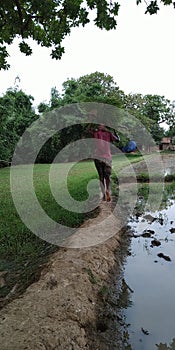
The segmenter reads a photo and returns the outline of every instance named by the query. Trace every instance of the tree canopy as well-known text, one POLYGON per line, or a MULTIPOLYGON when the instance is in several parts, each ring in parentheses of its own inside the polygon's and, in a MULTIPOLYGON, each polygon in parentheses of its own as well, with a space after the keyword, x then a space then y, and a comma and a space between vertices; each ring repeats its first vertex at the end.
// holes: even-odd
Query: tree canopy
MULTIPOLYGON (((82 25, 83 27, 90 22, 90 13, 94 12, 94 24, 101 29, 111 30, 116 28, 117 22, 117 16, 119 11, 120 5, 117 1, 107 0, 22 0, 0 0, 0 69, 8 69, 9 65, 7 61, 8 56, 7 45, 12 44, 14 39, 17 37, 21 39, 19 45, 20 51, 27 55, 27 56, 32 54, 32 49, 25 40, 31 38, 42 46, 51 48, 51 58, 60 59, 64 51, 62 44, 63 39, 70 33, 72 28, 82 25)), ((148 13, 151 15, 157 13, 159 9, 159 1, 157 0, 145 2, 144 0, 136 0, 136 4, 145 3, 146 8, 144 13, 148 13)), ((161 0, 160 2, 165 5, 174 5, 173 0, 161 0)))
MULTIPOLYGON (((130 94, 126 95, 119 87, 112 76, 99 72, 95 72, 88 75, 82 76, 77 79, 73 78, 66 80, 63 84, 63 88, 62 92, 57 91, 56 87, 51 88, 50 99, 48 103, 41 102, 38 106, 39 117, 32 105, 33 101, 33 97, 20 90, 18 84, 13 88, 8 89, 4 95, 0 97, 0 160, 4 160, 10 162, 17 143, 22 135, 20 150, 18 147, 18 155, 31 152, 28 146, 30 137, 32 134, 32 140, 31 144, 33 149, 37 149, 38 139, 44 140, 50 129, 51 124, 51 129, 57 125, 63 122, 64 127, 60 132, 53 134, 44 145, 37 156, 37 162, 43 162, 50 163, 62 148, 83 137, 87 138, 87 131, 85 122, 86 118, 84 111, 81 110, 81 103, 88 102, 92 102, 113 105, 126 112, 126 114, 120 116, 126 119, 123 121, 133 133, 133 138, 138 129, 133 122, 131 115, 135 116, 143 125, 143 137, 145 127, 158 145, 164 135, 174 138, 175 134, 175 101, 171 102, 163 96, 155 95, 130 94), (45 123, 43 125, 43 119, 41 114, 51 111, 62 106, 64 111, 58 121, 53 112, 54 121, 49 118, 44 119, 45 123), (169 127, 167 133, 161 126, 162 122, 166 122, 169 127), (24 132, 28 127, 27 139, 22 136, 24 132), (76 121, 76 125, 69 126, 72 120, 76 121), (32 124, 37 118, 39 121, 37 125, 32 124), (71 111, 68 110, 71 105, 71 111)), ((129 134, 120 132, 121 141, 119 147, 123 147, 129 138, 129 134)), ((69 150, 67 154, 67 160, 73 161, 69 157, 69 150)), ((116 121, 118 123, 120 115, 118 115, 116 121)), ((19 80, 18 76, 15 80, 19 80)), ((114 123, 116 116, 114 115, 114 123)), ((144 136, 142 140, 144 144, 144 136)))
POLYGON ((63 98, 64 104, 68 103, 83 102, 101 102, 116 105, 119 107, 122 106, 122 101, 123 91, 121 91, 114 80, 112 76, 99 72, 95 72, 90 74, 83 76, 77 79, 69 79, 63 83, 63 98))
POLYGON ((37 119, 37 115, 36 115, 32 106, 33 98, 32 96, 28 95, 21 90, 18 90, 14 88, 9 88, 4 95, 5 96, 0 97, 0 159, 11 160, 12 155, 17 142, 28 126, 30 126, 33 121, 37 119))

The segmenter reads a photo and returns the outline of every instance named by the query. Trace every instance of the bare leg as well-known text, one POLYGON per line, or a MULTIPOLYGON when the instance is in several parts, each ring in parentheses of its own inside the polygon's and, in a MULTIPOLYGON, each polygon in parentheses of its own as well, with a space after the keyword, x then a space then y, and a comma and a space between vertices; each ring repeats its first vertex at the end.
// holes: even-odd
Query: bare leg
POLYGON ((105 182, 104 177, 100 177, 100 183, 101 191, 103 196, 103 200, 105 200, 106 196, 105 198, 105 182))
POLYGON ((106 181, 106 196, 107 202, 110 202, 111 201, 110 190, 110 175, 106 175, 105 179, 106 181))

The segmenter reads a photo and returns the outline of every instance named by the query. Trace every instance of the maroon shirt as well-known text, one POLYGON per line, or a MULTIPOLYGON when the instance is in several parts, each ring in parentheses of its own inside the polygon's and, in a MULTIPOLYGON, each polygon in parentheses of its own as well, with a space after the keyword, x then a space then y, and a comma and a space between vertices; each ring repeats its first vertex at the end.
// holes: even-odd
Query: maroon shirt
POLYGON ((118 137, 114 135, 110 132, 106 130, 101 130, 99 129, 98 131, 94 131, 93 134, 94 139, 95 137, 95 145, 96 143, 95 152, 95 157, 99 158, 103 158, 111 160, 112 159, 110 146, 110 142, 115 141, 119 142, 119 137, 118 137))

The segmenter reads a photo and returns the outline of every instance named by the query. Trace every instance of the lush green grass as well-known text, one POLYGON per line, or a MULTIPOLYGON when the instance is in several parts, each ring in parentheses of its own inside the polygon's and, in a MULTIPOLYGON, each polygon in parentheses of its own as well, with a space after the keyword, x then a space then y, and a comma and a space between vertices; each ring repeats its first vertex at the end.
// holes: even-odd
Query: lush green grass
POLYGON ((175 151, 171 150, 161 150, 160 153, 163 154, 168 154, 175 155, 175 151))
MULTIPOLYGON (((1 195, 0 216, 0 271, 8 271, 6 280, 7 285, 0 289, 0 296, 5 296, 15 284, 20 282, 19 292, 26 288, 29 283, 37 278, 38 272, 41 268, 39 266, 45 263, 48 255, 59 248, 42 240, 30 231, 21 220, 14 205, 10 189, 10 168, 0 169, 0 191, 1 195)), ((41 205, 47 214, 55 221, 68 226, 77 227, 84 221, 88 214, 80 214, 73 211, 71 212, 58 205, 51 192, 49 182, 49 175, 50 165, 46 164, 41 165, 37 164, 34 169, 34 183, 36 194, 41 205)), ((92 162, 83 162, 72 168, 68 177, 68 186, 71 193, 78 201, 87 198, 86 186, 89 180, 97 176, 92 162)), ((62 187, 65 169, 69 166, 66 164, 55 164, 55 185, 61 198, 65 195, 62 187)), ((24 166, 21 176, 20 166, 15 168, 20 184, 24 171, 28 172, 29 166, 24 166)), ((27 191, 27 185, 26 183, 25 196, 26 201, 30 195, 27 191)))
MULTIPOLYGON (((13 202, 10 187, 10 168, 0 169, 0 191, 1 195, 0 218, 0 253, 1 257, 14 260, 26 257, 29 255, 37 255, 45 244, 29 231, 29 230, 23 223, 18 215, 13 202)), ((87 185, 91 179, 99 179, 92 160, 75 164, 55 164, 54 167, 54 174, 52 180, 53 187, 56 191, 59 198, 66 203, 66 197, 65 199, 66 190, 64 182, 66 172, 67 172, 68 167, 72 166, 68 174, 68 188, 71 195, 76 201, 83 201, 88 198, 87 185)), ((48 215, 57 222, 72 227, 77 227, 84 221, 88 214, 74 212, 74 206, 70 212, 59 205, 58 204, 52 194, 50 187, 49 178, 50 164, 36 164, 34 170, 34 183, 36 194, 41 205, 48 215)), ((119 156, 114 156, 113 163, 115 169, 121 169, 127 162, 126 158, 119 156)), ((131 162, 141 159, 136 156, 131 156, 131 162)), ((19 183, 20 181, 20 166, 17 170, 18 171, 19 183)), ((27 198, 27 185, 26 183, 26 200, 27 198)), ((25 166, 26 172, 29 166, 25 166)), ((116 175, 113 172, 113 179, 116 175)))
MULTIPOLYGON (((19 283, 18 293, 25 289, 29 284, 37 278, 42 267, 50 253, 59 248, 42 240, 30 231, 21 220, 15 208, 12 197, 10 187, 10 168, 0 169, 0 191, 1 195, 0 216, 0 271, 8 271, 6 280, 7 284, 0 289, 0 297, 8 294, 15 284, 19 283)), ((87 185, 94 179, 98 180, 98 176, 93 161, 84 161, 74 165, 70 163, 66 164, 56 164, 52 166, 48 164, 39 164, 35 165, 33 179, 35 190, 39 203, 47 214, 56 222, 72 227, 78 227, 87 217, 98 214, 98 208, 89 212, 85 210, 86 206, 84 203, 88 197, 87 185), (75 201, 81 203, 84 213, 77 213, 73 204, 70 210, 65 209, 62 205, 58 204, 51 191, 49 174, 52 168, 53 174, 51 182, 54 191, 59 199, 65 204, 69 203, 69 199, 66 199, 66 185, 68 185, 69 192, 75 201), (66 176, 66 172, 68 172, 67 183, 65 182, 66 176)), ((127 158, 122 155, 116 155, 113 158, 112 188, 113 194, 117 196, 117 191, 118 187, 116 184, 117 173, 125 166, 133 162, 139 161, 143 158, 138 155, 127 155, 127 158)), ((148 185, 141 183, 138 194, 147 200, 149 192, 148 185)), ((25 165, 22 174, 20 166, 15 168, 20 184, 25 170, 27 174, 30 166, 25 165)), ((152 184, 153 203, 157 196, 159 184, 152 184)), ((175 191, 175 184, 173 183, 166 188, 167 195, 175 191)), ((31 197, 27 191, 27 184, 26 182, 25 195, 25 200, 31 197)), ((91 190, 95 191, 96 185, 92 184, 91 190)), ((138 213, 143 208, 136 207, 138 213)))
MULTIPOLYGON (((10 188, 10 168, 4 168, 0 170, 0 192, 1 196, 0 215, 0 271, 8 271, 6 280, 7 285, 0 289, 0 296, 6 295, 17 282, 21 281, 21 286, 18 288, 20 293, 29 283, 37 278, 37 274, 41 265, 45 262, 48 255, 59 248, 42 240, 30 231, 21 220, 14 205, 10 188)), ((98 209, 94 210, 89 213, 80 213, 74 212, 74 205, 71 210, 67 210, 57 203, 51 192, 49 178, 50 164, 36 164, 34 170, 33 180, 37 197, 42 207, 45 211, 54 221, 72 227, 78 227, 88 216, 97 215, 98 209)), ((98 176, 93 161, 86 161, 73 165, 68 173, 67 181, 69 191, 74 200, 82 202, 88 198, 87 186, 90 180, 94 179, 98 180, 98 176)), ((52 181, 52 185, 58 196, 61 199, 66 203, 66 192, 64 184, 65 174, 70 164, 55 164, 52 181)), ((120 169, 127 164, 127 159, 120 156, 115 156, 113 162, 115 169, 120 169)), ((24 170, 21 175, 21 167, 16 167, 15 170, 17 172, 19 183, 21 183, 24 170)), ((26 183, 25 196, 24 200, 28 199, 29 195, 26 183)), ((132 156, 131 161, 138 161, 141 157, 132 156)), ((24 169, 27 173, 30 166, 25 165, 24 169)), ((114 184, 113 188, 114 192, 116 188, 114 184)), ((112 178, 116 176, 114 172, 112 178)), ((85 205, 83 208, 86 209, 85 205)))
MULTIPOLYGON (((14 205, 10 189, 10 168, 0 169, 0 191, 1 195, 0 218, 0 256, 7 259, 19 259, 31 255, 36 255, 41 251, 43 246, 45 247, 45 243, 29 231, 29 229, 24 225, 19 216, 14 205)), ((85 214, 78 214, 75 212, 70 212, 58 205, 51 192, 49 184, 49 175, 50 165, 45 164, 41 165, 35 165, 34 172, 34 183, 36 194, 41 205, 48 215, 57 222, 73 227, 78 227, 85 218, 85 214)), ((91 178, 96 177, 96 174, 92 163, 79 163, 76 168, 75 166, 68 177, 69 182, 68 186, 70 191, 75 196, 77 200, 81 200, 87 197, 86 185, 91 178)), ((64 196, 64 191, 62 188, 64 171, 67 166, 66 164, 55 164, 57 178, 54 180, 61 198, 64 196)), ((18 177, 20 183, 20 166, 19 168, 18 177)), ((26 201, 27 199, 27 183, 26 185, 26 201)))

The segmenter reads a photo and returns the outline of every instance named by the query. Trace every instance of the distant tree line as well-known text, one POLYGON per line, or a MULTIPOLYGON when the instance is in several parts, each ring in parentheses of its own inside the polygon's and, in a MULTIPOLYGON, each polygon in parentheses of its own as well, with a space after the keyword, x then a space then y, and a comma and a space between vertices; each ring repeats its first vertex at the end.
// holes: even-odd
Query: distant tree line
MULTIPOLYGON (((12 158, 17 143, 27 128, 36 120, 42 119, 42 115, 55 109, 73 104, 76 112, 72 115, 66 114, 62 117, 66 126, 69 118, 74 118, 77 124, 66 128, 61 131, 50 138, 41 149, 37 157, 37 162, 48 163, 52 162, 59 151, 69 143, 82 137, 82 135, 86 136, 86 129, 84 125, 84 120, 80 112, 76 107, 77 103, 86 102, 98 102, 113 105, 124 110, 138 118, 151 134, 156 143, 159 143, 163 136, 175 136, 175 104, 163 96, 147 94, 148 95, 136 94, 130 94, 126 95, 118 86, 111 75, 98 72, 83 76, 77 79, 69 79, 63 83, 63 89, 61 93, 55 88, 51 89, 50 101, 48 103, 42 102, 38 105, 38 111, 34 110, 33 103, 34 98, 30 95, 28 95, 17 87, 9 88, 4 95, 0 96, 0 160, 10 162, 12 158), (163 122, 166 122, 170 129, 166 132, 161 126, 163 122)), ((30 136, 30 127, 21 142, 21 152, 30 152, 29 142, 30 136)), ((31 140, 32 147, 36 147, 35 142, 37 143, 38 132, 36 126, 36 130, 32 130, 32 135, 36 135, 36 140, 31 140)), ((41 139, 47 132, 48 126, 47 119, 42 132, 41 139)), ((120 148, 126 142, 126 138, 121 134, 121 139, 120 148)))

